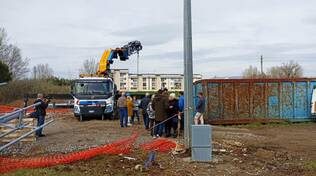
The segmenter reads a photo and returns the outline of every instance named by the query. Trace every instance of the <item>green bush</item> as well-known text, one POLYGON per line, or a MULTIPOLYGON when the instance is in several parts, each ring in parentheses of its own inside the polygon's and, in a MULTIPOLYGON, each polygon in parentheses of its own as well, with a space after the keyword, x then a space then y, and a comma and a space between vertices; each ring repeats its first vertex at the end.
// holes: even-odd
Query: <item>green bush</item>
POLYGON ((22 99, 23 99, 24 95, 29 94, 35 94, 39 93, 50 94, 66 94, 70 92, 70 85, 66 85, 61 84, 61 86, 59 85, 55 82, 47 80, 15 80, 17 81, 12 81, 7 84, 8 85, 2 86, 0 88, 0 103, 5 104, 9 103, 15 100, 22 99))

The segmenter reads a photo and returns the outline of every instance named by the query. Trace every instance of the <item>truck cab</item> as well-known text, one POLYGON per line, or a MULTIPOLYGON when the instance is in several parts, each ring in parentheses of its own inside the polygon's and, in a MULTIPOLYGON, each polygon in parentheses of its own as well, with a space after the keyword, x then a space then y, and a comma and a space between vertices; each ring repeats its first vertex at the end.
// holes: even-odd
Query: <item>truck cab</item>
POLYGON ((74 98, 74 116, 78 118, 81 122, 84 118, 93 117, 102 117, 102 121, 106 117, 111 117, 112 119, 115 103, 115 95, 116 91, 112 78, 94 77, 86 77, 82 78, 76 79, 72 87, 72 94, 74 98))

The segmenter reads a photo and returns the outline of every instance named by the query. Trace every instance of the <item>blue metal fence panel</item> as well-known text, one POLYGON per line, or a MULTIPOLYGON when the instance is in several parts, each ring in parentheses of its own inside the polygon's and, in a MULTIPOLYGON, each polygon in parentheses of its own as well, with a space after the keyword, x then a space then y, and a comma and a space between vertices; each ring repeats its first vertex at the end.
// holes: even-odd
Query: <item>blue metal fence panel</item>
POLYGON ((293 87, 293 83, 291 82, 284 82, 282 83, 281 96, 282 102, 281 106, 282 109, 281 118, 285 118, 287 119, 294 118, 294 104, 293 87))
POLYGON ((268 116, 270 118, 279 118, 280 116, 280 109, 279 92, 279 84, 274 82, 275 83, 268 83, 268 116))
POLYGON ((207 111, 205 117, 211 120, 228 120, 267 118, 277 118, 295 120, 307 120, 312 118, 311 113, 311 107, 312 91, 315 86, 316 88, 316 78, 304 78, 300 79, 234 79, 230 80, 228 79, 220 80, 216 79, 212 80, 203 80, 195 83, 194 89, 195 96, 199 91, 203 91, 206 98, 206 109, 207 111))
POLYGON ((295 103, 294 109, 295 107, 294 112, 295 112, 294 117, 296 119, 306 118, 308 115, 308 110, 307 106, 308 102, 307 92, 308 88, 308 83, 306 82, 296 82, 295 89, 295 94, 294 105, 295 103))

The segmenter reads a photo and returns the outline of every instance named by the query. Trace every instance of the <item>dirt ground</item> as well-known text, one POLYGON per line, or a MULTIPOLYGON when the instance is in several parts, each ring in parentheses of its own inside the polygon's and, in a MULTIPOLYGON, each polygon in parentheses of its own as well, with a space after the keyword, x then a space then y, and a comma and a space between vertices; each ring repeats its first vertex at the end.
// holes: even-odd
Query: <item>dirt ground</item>
MULTIPOLYGON (((213 142, 213 161, 208 163, 191 162, 188 154, 174 155, 171 153, 156 153, 156 157, 155 164, 147 170, 141 169, 136 170, 135 166, 139 164, 143 166, 148 157, 148 152, 143 151, 139 148, 139 144, 153 140, 148 133, 139 137, 133 150, 133 152, 127 155, 105 155, 96 157, 86 161, 80 161, 67 165, 63 165, 46 168, 26 170, 21 170, 4 175, 200 175, 311 175, 316 175, 316 171, 315 167, 309 167, 310 163, 316 163, 316 123, 301 123, 299 124, 257 125, 233 126, 228 127, 218 126, 213 126, 213 132, 212 136, 213 142), (136 160, 130 160, 123 157, 126 156, 134 158, 136 160)), ((66 113, 62 114, 55 114, 55 121, 43 130, 47 137, 40 138, 35 142, 26 144, 20 143, 3 152, 2 155, 8 156, 38 156, 47 155, 55 153, 66 153, 85 149, 106 144, 122 138, 130 136, 132 132, 146 133, 141 124, 128 128, 120 128, 118 121, 94 119, 81 122, 74 118, 72 113, 66 113)), ((181 138, 173 140, 181 141, 181 138)))

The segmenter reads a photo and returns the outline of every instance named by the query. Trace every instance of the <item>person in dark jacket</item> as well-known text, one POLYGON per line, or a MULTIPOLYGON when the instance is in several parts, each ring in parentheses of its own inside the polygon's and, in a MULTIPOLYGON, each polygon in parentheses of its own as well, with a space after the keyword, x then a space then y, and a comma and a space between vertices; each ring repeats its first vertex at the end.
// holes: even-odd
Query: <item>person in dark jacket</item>
POLYGON ((161 137, 163 132, 164 124, 165 123, 161 123, 168 118, 167 109, 168 111, 168 99, 164 96, 162 94, 162 90, 159 90, 157 94, 154 98, 152 102, 152 107, 155 112, 155 121, 157 126, 155 128, 155 134, 157 137, 161 137))
POLYGON ((173 131, 172 135, 175 139, 177 136, 178 120, 179 110, 178 101, 175 97, 175 94, 173 93, 171 93, 169 97, 168 117, 168 118, 172 118, 167 121, 166 122, 166 137, 170 137, 171 135, 171 128, 173 131))
POLYGON ((141 102, 139 106, 142 110, 143 119, 145 128, 148 129, 149 129, 149 119, 147 111, 147 107, 150 101, 151 101, 150 98, 150 94, 148 93, 147 92, 145 96, 141 101, 141 102))
MULTIPOLYGON (((34 103, 34 104, 40 102, 40 105, 37 105, 35 108, 35 112, 37 119, 37 127, 38 127, 44 124, 45 122, 46 110, 50 101, 44 98, 43 94, 39 93, 37 96, 37 98, 34 103)), ((46 135, 42 134, 42 128, 41 128, 36 131, 36 136, 39 137, 43 137, 46 135)))
POLYGON ((203 96, 203 94, 204 93, 200 92, 198 94, 198 101, 196 107, 196 111, 197 111, 194 118, 195 125, 198 125, 200 121, 201 126, 202 125, 204 124, 204 120, 203 115, 205 111, 205 100, 203 96))

